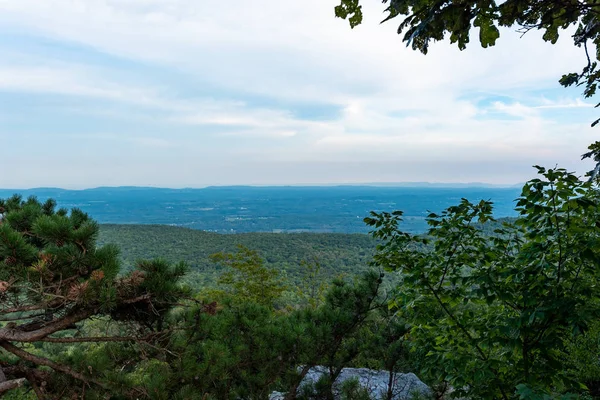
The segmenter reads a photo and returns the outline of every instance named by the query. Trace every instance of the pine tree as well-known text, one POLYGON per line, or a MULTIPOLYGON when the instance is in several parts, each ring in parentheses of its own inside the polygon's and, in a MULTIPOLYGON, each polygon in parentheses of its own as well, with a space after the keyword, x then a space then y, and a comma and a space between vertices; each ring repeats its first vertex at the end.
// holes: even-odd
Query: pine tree
MULTIPOLYGON (((84 356, 75 357, 80 348, 72 347, 68 357, 51 356, 62 353, 59 347, 84 345, 104 346, 113 345, 115 350, 124 351, 127 343, 147 343, 154 349, 159 348, 167 333, 165 319, 169 311, 185 292, 178 286, 178 279, 187 271, 184 264, 172 266, 160 260, 139 262, 134 270, 124 275, 119 275, 120 269, 117 246, 111 245, 97 247, 98 224, 81 210, 56 209, 56 202, 52 200, 42 203, 33 197, 25 200, 16 195, 0 202, 0 322, 0 394, 19 387, 31 388, 39 399, 90 397, 92 392, 110 392, 123 385, 114 371, 128 371, 132 365, 131 354, 115 354, 112 365, 105 365, 106 370, 96 371, 84 356), (103 321, 109 329, 87 329, 92 319, 103 321), (98 336, 86 336, 90 332, 98 332, 98 336)), ((141 388, 132 388, 129 392, 124 389, 119 390, 125 396, 143 397, 147 393, 141 388)))
POLYGON ((329 373, 320 380, 315 388, 315 393, 304 393, 304 398, 324 398, 328 400, 333 400, 333 385, 343 369, 358 357, 363 347, 363 330, 374 316, 376 310, 386 306, 386 302, 380 298, 380 291, 383 275, 375 271, 368 271, 354 281, 350 282, 339 279, 334 280, 330 289, 326 294, 324 303, 316 309, 310 307, 292 314, 291 318, 295 321, 292 325, 305 327, 302 333, 297 339, 297 346, 301 349, 299 356, 301 363, 301 368, 289 379, 290 383, 286 399, 291 400, 296 398, 296 393, 302 381, 312 368, 319 365, 326 367, 329 373))

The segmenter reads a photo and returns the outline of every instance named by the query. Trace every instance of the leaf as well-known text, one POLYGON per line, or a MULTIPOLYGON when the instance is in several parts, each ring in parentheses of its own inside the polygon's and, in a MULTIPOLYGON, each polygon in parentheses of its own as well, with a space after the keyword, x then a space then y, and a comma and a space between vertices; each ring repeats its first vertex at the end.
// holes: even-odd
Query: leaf
POLYGON ((361 24, 363 19, 362 7, 359 3, 359 0, 341 0, 341 3, 335 7, 335 16, 342 19, 348 19, 351 29, 361 24))
POLYGON ((486 48, 490 46, 494 46, 496 41, 500 36, 499 30, 497 28, 494 24, 494 21, 489 17, 480 13, 474 20, 474 26, 479 27, 480 29, 480 34, 479 36, 482 47, 486 48))

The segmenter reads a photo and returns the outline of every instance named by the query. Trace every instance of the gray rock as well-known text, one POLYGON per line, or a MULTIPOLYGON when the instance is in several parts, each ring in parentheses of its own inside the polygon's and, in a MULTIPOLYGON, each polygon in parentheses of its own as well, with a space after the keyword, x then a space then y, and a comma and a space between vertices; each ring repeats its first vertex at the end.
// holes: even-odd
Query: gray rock
MULTIPOLYGON (((373 400, 381 400, 386 398, 388 389, 389 376, 389 372, 385 371, 372 370, 364 368, 344 368, 338 377, 334 384, 334 394, 337 394, 341 384, 350 379, 358 379, 359 384, 367 390, 373 400)), ((403 374, 399 373, 394 376, 393 389, 393 400, 408 400, 412 398, 415 393, 426 396, 430 396, 432 392, 428 386, 419 380, 417 376, 412 373, 403 374)), ((301 386, 317 382, 322 375, 328 373, 328 368, 319 366, 310 369, 308 373, 302 382, 301 386)), ((273 392, 270 397, 270 400, 282 400, 286 394, 278 392, 273 392)))
POLYGON ((269 397, 269 400, 284 400, 285 396, 285 393, 274 391, 276 392, 272 392, 269 397))

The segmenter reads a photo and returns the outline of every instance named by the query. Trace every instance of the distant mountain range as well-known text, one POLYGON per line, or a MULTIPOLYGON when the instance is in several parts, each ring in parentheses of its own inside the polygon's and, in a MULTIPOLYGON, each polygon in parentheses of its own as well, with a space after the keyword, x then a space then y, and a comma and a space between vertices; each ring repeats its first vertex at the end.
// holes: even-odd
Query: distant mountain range
POLYGON ((489 200, 494 201, 497 217, 515 216, 513 200, 520 195, 520 187, 479 186, 421 183, 398 184, 311 186, 213 186, 200 189, 174 189, 143 187, 103 187, 81 190, 69 190, 54 188, 41 188, 21 190, 11 189, 0 189, 0 198, 6 198, 17 192, 25 197, 36 196, 42 200, 55 197, 60 207, 78 207, 102 223, 127 224, 163 224, 224 233, 255 232, 318 232, 363 233, 369 231, 362 220, 372 211, 404 210, 405 215, 404 230, 415 232, 423 231, 427 228, 425 217, 430 211, 439 212, 467 197, 470 201, 489 200))
POLYGON ((457 183, 448 183, 426 182, 396 182, 398 183, 391 182, 389 183, 381 182, 379 183, 365 183, 341 185, 332 185, 335 186, 356 186, 385 187, 412 187, 417 188, 422 187, 445 188, 521 188, 525 183, 509 184, 495 184, 479 182, 457 183))
POLYGON ((393 187, 420 188, 424 187, 441 188, 521 188, 525 183, 505 184, 498 184, 479 182, 452 182, 448 183, 440 182, 366 182, 364 183, 335 183, 327 184, 267 185, 211 185, 204 187, 190 187, 176 188, 145 186, 103 186, 80 189, 69 189, 54 187, 20 188, 11 189, 5 188, 0 188, 0 192, 34 192, 38 193, 70 191, 93 191, 116 190, 132 191, 143 190, 197 190, 217 188, 225 189, 232 188, 308 188, 331 187, 393 187))

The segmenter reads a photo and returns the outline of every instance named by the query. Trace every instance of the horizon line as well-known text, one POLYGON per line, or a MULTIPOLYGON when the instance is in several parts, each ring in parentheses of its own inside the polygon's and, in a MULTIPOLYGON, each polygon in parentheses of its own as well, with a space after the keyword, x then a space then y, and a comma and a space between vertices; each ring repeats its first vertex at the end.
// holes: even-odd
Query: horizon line
POLYGON ((514 188, 521 187, 525 182, 509 184, 478 182, 439 182, 415 181, 413 182, 373 182, 351 183, 309 183, 287 184, 236 184, 193 186, 172 187, 162 186, 134 185, 102 186, 98 186, 78 188, 52 187, 39 186, 39 187, 20 188, 0 187, 0 191, 32 191, 49 190, 72 191, 85 191, 109 189, 176 190, 199 190, 213 188, 291 188, 337 187, 376 187, 391 188, 395 187, 418 188, 429 187, 452 188, 514 188))

